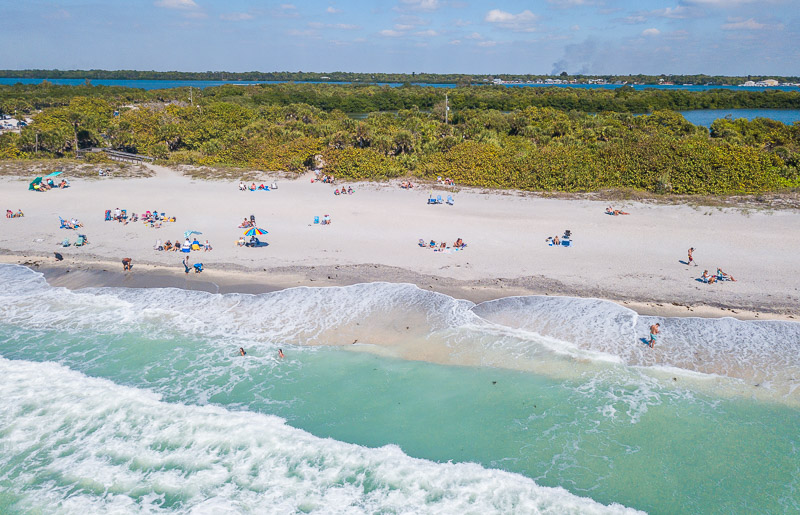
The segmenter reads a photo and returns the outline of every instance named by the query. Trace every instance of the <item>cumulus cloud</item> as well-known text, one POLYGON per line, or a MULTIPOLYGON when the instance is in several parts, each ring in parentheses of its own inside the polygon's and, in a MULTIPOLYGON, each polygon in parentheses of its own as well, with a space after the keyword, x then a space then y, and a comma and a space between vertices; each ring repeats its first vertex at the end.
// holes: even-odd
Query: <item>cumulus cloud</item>
POLYGON ((484 39, 482 35, 477 32, 474 32, 469 35, 466 36, 465 39, 477 40, 481 40, 484 39))
POLYGON ((460 45, 462 43, 461 40, 455 39, 456 40, 452 40, 448 43, 451 45, 460 45))
POLYGON ((649 28, 642 31, 641 35, 650 37, 651 36, 657 36, 661 34, 660 30, 656 28, 649 28))
POLYGON ((233 12, 231 13, 225 13, 220 15, 220 19, 228 21, 243 21, 251 19, 255 16, 249 13, 239 12, 233 12))
POLYGON ((332 14, 337 14, 342 12, 341 10, 336 8, 332 6, 329 6, 326 10, 327 13, 332 14))
POLYGON ((478 46, 483 47, 493 47, 497 45, 499 43, 496 41, 482 41, 477 43, 478 46))
POLYGON ((492 9, 486 15, 484 20, 502 28, 518 32, 531 32, 535 30, 535 25, 539 17, 529 10, 523 11, 517 14, 513 14, 499 9, 492 9))
POLYGON ((194 0, 158 0, 153 4, 159 7, 167 8, 172 9, 195 9, 199 8, 199 7, 194 0))
POLYGON ((380 35, 386 37, 401 37, 401 36, 405 35, 405 32, 396 30, 388 29, 384 29, 379 32, 380 35))
POLYGON ((420 31, 414 33, 414 35, 418 36, 429 37, 433 37, 438 36, 438 32, 434 31, 436 30, 429 29, 428 30, 420 31))

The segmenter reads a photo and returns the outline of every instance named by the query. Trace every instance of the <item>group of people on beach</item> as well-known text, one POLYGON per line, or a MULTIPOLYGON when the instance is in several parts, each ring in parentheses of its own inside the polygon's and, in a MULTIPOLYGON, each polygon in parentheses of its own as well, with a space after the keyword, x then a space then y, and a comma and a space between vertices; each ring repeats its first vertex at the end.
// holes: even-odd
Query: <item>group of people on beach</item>
POLYGON ((192 241, 185 237, 183 244, 180 239, 176 239, 174 243, 169 240, 163 243, 159 238, 153 248, 157 251, 176 251, 176 252, 193 250, 197 251, 202 250, 207 252, 213 250, 213 249, 208 239, 204 241, 206 242, 201 244, 196 238, 192 241))
POLYGON ((15 212, 11 211, 13 210, 7 209, 6 214, 6 218, 17 218, 24 217, 24 214, 20 208, 17 212, 15 212))
POLYGON ((68 220, 61 219, 61 226, 60 228, 76 230, 84 225, 76 218, 72 218, 68 220))
POLYGON ((448 247, 446 242, 442 241, 443 242, 438 243, 434 240, 430 240, 427 244, 424 239, 419 239, 418 246, 422 248, 428 248, 433 249, 438 252, 442 252, 451 248, 456 250, 460 250, 466 248, 467 244, 461 238, 457 238, 456 242, 454 243, 452 247, 448 247))
MULTIPOLYGON (((701 281, 707 284, 712 284, 723 281, 731 281, 735 282, 736 280, 733 276, 725 272, 720 268, 718 267, 715 274, 709 274, 708 270, 704 270, 700 278, 701 281)), ((687 252, 688 258, 686 264, 688 265, 699 266, 694 259, 695 247, 690 247, 687 252)))
POLYGON ((453 179, 449 178, 444 178, 444 180, 441 176, 437 176, 437 183, 444 185, 450 186, 454 186, 455 185, 455 181, 453 179))
POLYGON ((338 188, 334 191, 334 195, 351 195, 355 192, 354 191, 352 187, 349 187, 345 189, 343 185, 340 192, 338 188))
POLYGON ((322 174, 320 170, 315 170, 315 179, 312 179, 311 182, 319 182, 327 184, 335 184, 335 177, 332 175, 322 174))
POLYGON ((401 188, 404 189, 410 189, 414 188, 414 184, 410 181, 402 181, 400 185, 401 188))
POLYGON ((268 191, 277 189, 277 185, 274 181, 268 187, 263 183, 257 186, 254 182, 248 187, 244 182, 240 181, 239 186, 239 191, 259 191, 257 190, 268 191))
POLYGON ((37 184, 33 184, 33 191, 47 191, 53 189, 64 189, 69 187, 69 183, 66 179, 62 179, 60 183, 56 184, 51 177, 46 180, 47 181, 42 181, 37 184))

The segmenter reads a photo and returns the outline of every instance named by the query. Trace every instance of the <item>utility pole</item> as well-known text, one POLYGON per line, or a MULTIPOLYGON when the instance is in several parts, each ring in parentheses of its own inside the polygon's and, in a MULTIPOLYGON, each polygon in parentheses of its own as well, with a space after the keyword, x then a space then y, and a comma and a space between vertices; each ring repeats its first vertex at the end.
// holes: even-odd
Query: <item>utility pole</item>
POLYGON ((191 85, 190 87, 190 102, 193 107, 193 90, 191 85))
POLYGON ((445 101, 446 99, 445 106, 445 120, 446 126, 448 123, 448 119, 449 119, 448 115, 449 113, 448 96, 446 92, 445 97, 445 101))

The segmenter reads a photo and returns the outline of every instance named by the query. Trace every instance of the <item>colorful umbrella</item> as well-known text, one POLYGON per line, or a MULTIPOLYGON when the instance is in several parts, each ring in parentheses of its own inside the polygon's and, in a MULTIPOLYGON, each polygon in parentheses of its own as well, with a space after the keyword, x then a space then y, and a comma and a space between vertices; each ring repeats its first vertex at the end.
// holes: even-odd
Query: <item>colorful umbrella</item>
POLYGON ((259 236, 263 235, 268 234, 268 231, 255 227, 250 229, 243 235, 246 236, 259 236))
POLYGON ((61 171, 56 171, 44 177, 45 178, 56 176, 61 174, 63 172, 61 171))
POLYGON ((200 235, 203 233, 201 232, 192 230, 188 230, 184 232, 184 234, 185 238, 189 238, 192 235, 200 235))

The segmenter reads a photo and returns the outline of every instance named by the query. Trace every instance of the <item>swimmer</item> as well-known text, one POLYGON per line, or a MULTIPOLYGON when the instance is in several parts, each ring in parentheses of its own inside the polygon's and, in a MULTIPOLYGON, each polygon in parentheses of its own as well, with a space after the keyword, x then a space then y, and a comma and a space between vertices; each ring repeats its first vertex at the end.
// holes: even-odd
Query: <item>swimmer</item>
POLYGON ((278 356, 281 360, 282 359, 285 357, 283 351, 282 353, 282 349, 279 349, 278 356))
POLYGON ((241 356, 245 356, 246 355, 246 351, 241 347, 240 346, 239 351, 241 356))
POLYGON ((656 342, 659 331, 660 324, 658 323, 657 323, 651 326, 650 327, 650 339, 648 343, 649 343, 650 348, 653 348, 656 342))

